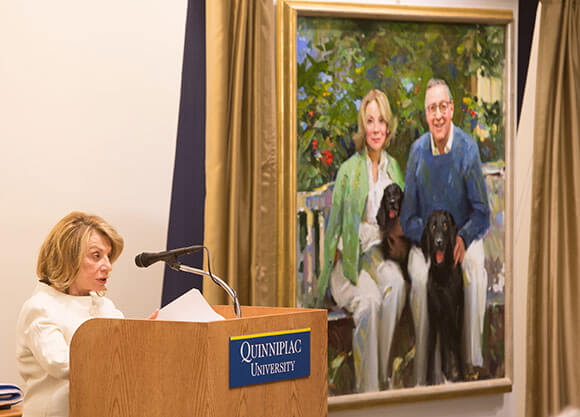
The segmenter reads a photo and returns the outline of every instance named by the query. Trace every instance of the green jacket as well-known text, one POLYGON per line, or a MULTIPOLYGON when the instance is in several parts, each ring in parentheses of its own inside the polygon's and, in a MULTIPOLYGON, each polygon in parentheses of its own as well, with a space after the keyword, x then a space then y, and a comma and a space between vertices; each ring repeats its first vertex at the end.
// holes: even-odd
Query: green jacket
MULTIPOLYGON (((337 175, 332 195, 332 204, 325 234, 324 255, 324 262, 317 286, 319 297, 324 298, 328 285, 329 277, 333 267, 338 243, 341 236, 343 241, 342 259, 344 275, 356 286, 358 278, 360 250, 359 233, 359 226, 364 217, 367 197, 369 189, 365 147, 362 154, 357 152, 342 164, 337 175)), ((404 187, 404 180, 397 162, 393 157, 384 152, 388 157, 387 173, 391 180, 402 188, 404 187)))

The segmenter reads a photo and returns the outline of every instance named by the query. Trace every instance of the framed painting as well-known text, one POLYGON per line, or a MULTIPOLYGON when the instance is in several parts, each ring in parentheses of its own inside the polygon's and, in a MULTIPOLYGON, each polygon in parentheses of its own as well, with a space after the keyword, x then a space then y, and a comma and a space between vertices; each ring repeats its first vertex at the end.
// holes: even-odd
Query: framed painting
MULTIPOLYGON (((511 391, 512 366, 512 317, 511 302, 513 198, 512 153, 514 118, 513 18, 511 10, 461 9, 279 0, 277 7, 277 31, 279 170, 278 301, 280 305, 328 309, 328 386, 330 410, 387 402, 470 394, 511 391), (422 254, 422 244, 402 220, 402 231, 411 244, 404 259, 398 262, 394 273, 382 264, 391 261, 383 249, 370 256, 371 249, 385 244, 384 235, 372 244, 364 243, 363 223, 373 231, 379 227, 370 206, 370 186, 364 189, 362 203, 349 219, 347 198, 355 198, 358 178, 350 185, 347 173, 356 158, 371 163, 369 142, 355 143, 358 130, 364 136, 367 123, 369 103, 362 101, 370 90, 382 90, 392 113, 386 122, 381 109, 379 120, 395 130, 385 149, 389 164, 398 165, 400 187, 411 189, 418 200, 432 195, 438 209, 446 208, 439 195, 458 201, 469 213, 475 206, 467 190, 474 189, 460 173, 453 182, 457 195, 414 181, 418 167, 411 147, 422 138, 431 138, 446 113, 453 133, 454 158, 466 149, 461 142, 471 143, 471 153, 486 209, 481 233, 468 241, 466 253, 474 253, 477 241, 483 248, 476 273, 463 260, 463 288, 469 288, 475 276, 479 286, 477 301, 469 301, 468 289, 458 302, 467 310, 480 312, 462 316, 459 335, 449 342, 449 332, 439 334, 435 347, 424 339, 433 318, 419 318, 428 296, 416 298, 420 287, 408 260, 415 248, 422 254), (431 79, 443 80, 447 88, 444 103, 430 103, 426 94, 431 79), (389 273, 405 278, 396 308, 386 297, 395 287, 381 284, 389 273), (379 291, 376 297, 362 287, 368 276, 379 291), (367 273, 365 257, 374 259, 373 273, 367 273), (447 346, 458 347, 459 356, 450 357, 447 346), (364 310, 378 296, 373 314, 364 310), (352 290, 354 297, 343 295, 352 290)), ((461 234, 470 214, 456 225, 461 234)), ((401 220, 411 205, 403 201, 401 220)), ((402 200, 414 198, 407 193, 402 200)), ((378 178, 368 177, 369 184, 378 178)))

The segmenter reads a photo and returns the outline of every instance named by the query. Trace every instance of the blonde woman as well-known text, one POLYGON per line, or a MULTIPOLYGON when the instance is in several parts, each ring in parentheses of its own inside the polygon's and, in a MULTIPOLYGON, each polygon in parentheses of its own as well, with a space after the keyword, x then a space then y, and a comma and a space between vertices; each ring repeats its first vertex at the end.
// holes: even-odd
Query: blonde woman
MULTIPOLYGON (((32 296, 24 304, 19 315, 17 327, 17 360, 19 371, 26 384, 23 411, 25 417, 47 416, 62 417, 69 415, 69 348, 72 337, 77 328, 88 319, 97 317, 124 318, 122 314, 109 299, 104 296, 113 264, 123 250, 123 240, 113 227, 100 217, 74 211, 58 222, 51 231, 40 249, 37 266, 38 282, 32 296)), ((157 309, 148 319, 155 319, 158 313, 157 309)))
POLYGON ((381 90, 370 90, 363 99, 359 109, 357 134, 353 137, 356 150, 355 154, 342 164, 337 174, 332 196, 332 204, 325 236, 325 259, 318 285, 319 296, 324 297, 328 288, 337 304, 352 313, 355 326, 353 333, 353 348, 355 368, 356 392, 376 391, 390 387, 388 375, 388 362, 394 329, 403 309, 406 296, 406 286, 400 266, 394 262, 383 258, 380 246, 381 235, 376 218, 385 187, 394 182, 403 188, 403 177, 395 159, 386 152, 396 130, 396 120, 393 116, 387 96, 381 90))

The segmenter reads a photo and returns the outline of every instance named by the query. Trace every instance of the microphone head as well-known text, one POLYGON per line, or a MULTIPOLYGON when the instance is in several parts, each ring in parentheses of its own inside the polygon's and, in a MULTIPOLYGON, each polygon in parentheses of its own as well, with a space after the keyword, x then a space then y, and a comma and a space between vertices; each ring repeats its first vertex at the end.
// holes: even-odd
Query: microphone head
POLYGON ((142 254, 138 254, 135 258, 135 263, 137 267, 139 267, 143 268, 148 267, 152 263, 149 258, 150 258, 147 253, 140 253, 142 254))
POLYGON ((147 267, 159 261, 167 262, 171 266, 177 264, 177 257, 193 253, 203 249, 205 247, 202 245, 197 245, 188 247, 153 253, 144 252, 139 254, 135 257, 135 264, 139 267, 147 267))

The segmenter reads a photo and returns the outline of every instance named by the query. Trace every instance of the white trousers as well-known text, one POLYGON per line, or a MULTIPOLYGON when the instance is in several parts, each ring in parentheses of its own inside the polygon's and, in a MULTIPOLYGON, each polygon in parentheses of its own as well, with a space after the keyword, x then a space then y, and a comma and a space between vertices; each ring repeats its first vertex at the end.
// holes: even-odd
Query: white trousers
POLYGON ((356 392, 372 392, 389 387, 388 368, 388 363, 394 330, 403 310, 406 296, 406 285, 399 265, 392 261, 383 261, 372 271, 362 270, 359 275, 357 285, 353 285, 344 275, 341 261, 338 260, 331 274, 330 283, 330 290, 338 306, 347 310, 352 313, 354 322, 353 337, 353 350, 355 369, 356 392))
MULTIPOLYGON (((462 265, 464 282, 464 331, 465 359, 470 365, 482 367, 483 363, 481 344, 486 306, 487 290, 487 273, 484 266, 484 252, 483 241, 480 239, 472 242, 466 251, 462 265)), ((427 283, 430 260, 426 261, 422 251, 418 246, 412 246, 409 257, 408 270, 412 283, 411 287, 410 300, 415 330, 416 346, 414 365, 414 372, 416 385, 424 385, 426 381, 428 322, 427 301, 427 283)), ((435 373, 436 380, 441 381, 441 372, 438 368, 435 373)))

